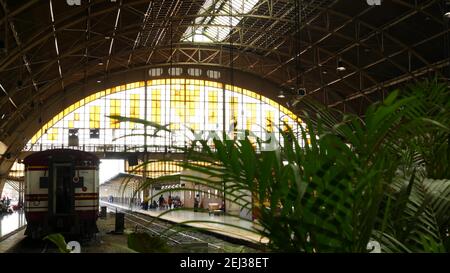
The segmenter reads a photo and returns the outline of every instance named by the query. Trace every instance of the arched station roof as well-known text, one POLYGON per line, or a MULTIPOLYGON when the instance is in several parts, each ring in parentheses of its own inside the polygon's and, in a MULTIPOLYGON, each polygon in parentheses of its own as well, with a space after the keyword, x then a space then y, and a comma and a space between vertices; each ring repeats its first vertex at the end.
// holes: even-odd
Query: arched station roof
POLYGON ((393 87, 431 75, 445 77, 449 72, 449 26, 444 14, 449 8, 444 0, 389 0, 377 1, 355 0, 182 0, 0 0, 0 119, 0 139, 8 148, 7 152, 19 151, 28 140, 23 137, 27 128, 38 127, 52 117, 38 114, 47 111, 56 113, 80 97, 80 92, 85 96, 113 85, 121 78, 121 83, 130 82, 138 75, 148 77, 147 69, 154 67, 181 66, 212 67, 227 72, 231 66, 236 73, 229 73, 227 81, 257 79, 261 85, 268 86, 266 96, 274 98, 281 89, 286 92, 288 98, 278 101, 285 104, 295 97, 299 86, 306 90, 306 95, 329 106, 360 114, 370 102, 381 100, 393 87), (339 64, 346 68, 343 72, 336 69, 339 64))

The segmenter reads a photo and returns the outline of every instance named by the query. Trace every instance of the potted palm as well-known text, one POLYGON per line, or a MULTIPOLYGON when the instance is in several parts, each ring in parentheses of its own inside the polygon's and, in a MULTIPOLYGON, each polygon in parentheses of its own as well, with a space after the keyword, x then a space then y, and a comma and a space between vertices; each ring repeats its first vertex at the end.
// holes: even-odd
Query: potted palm
POLYGON ((224 140, 214 139, 214 149, 205 141, 194 141, 190 149, 186 150, 188 160, 179 164, 184 168, 203 175, 190 175, 183 178, 221 191, 229 202, 238 203, 240 207, 253 212, 257 232, 268 239, 267 250, 281 252, 369 252, 368 245, 379 244, 382 252, 449 252, 450 170, 450 93, 447 85, 432 80, 393 92, 383 101, 371 105, 362 117, 331 110, 312 101, 303 100, 304 110, 300 115, 306 125, 297 133, 288 128, 279 129, 284 142, 274 150, 257 152, 254 146, 263 144, 259 139, 255 144, 247 136, 243 139, 224 140))

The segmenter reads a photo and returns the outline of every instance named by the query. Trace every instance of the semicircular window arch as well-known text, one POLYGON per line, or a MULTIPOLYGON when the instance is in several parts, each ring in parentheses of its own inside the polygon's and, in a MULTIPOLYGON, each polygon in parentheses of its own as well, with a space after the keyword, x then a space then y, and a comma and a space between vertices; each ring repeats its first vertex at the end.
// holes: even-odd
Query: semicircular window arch
POLYGON ((264 139, 266 131, 274 131, 282 126, 284 121, 295 130, 299 129, 300 119, 285 107, 255 92, 238 87, 211 81, 188 79, 160 79, 154 80, 134 82, 99 91, 71 105, 56 115, 41 128, 25 146, 25 150, 39 151, 52 148, 75 147, 88 151, 143 151, 144 144, 152 152, 167 152, 167 148, 186 147, 194 137, 191 131, 200 132, 205 136, 210 132, 228 132, 234 125, 236 130, 249 130, 254 135, 264 139), (145 119, 163 125, 167 125, 171 132, 162 130, 158 132, 148 126, 146 131, 142 125, 130 122, 119 122, 106 116, 117 115, 145 119), (145 138, 144 132, 148 135, 156 134, 145 138))

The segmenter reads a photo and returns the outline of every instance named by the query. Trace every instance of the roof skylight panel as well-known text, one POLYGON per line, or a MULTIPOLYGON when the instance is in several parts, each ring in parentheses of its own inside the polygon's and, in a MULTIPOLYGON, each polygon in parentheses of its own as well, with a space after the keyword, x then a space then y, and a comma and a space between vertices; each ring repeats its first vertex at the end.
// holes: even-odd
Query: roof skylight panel
POLYGON ((261 0, 206 0, 204 4, 200 9, 198 16, 194 21, 196 25, 188 27, 182 37, 182 41, 198 42, 203 43, 211 43, 224 41, 230 33, 233 27, 237 26, 243 18, 243 15, 250 13, 261 0))

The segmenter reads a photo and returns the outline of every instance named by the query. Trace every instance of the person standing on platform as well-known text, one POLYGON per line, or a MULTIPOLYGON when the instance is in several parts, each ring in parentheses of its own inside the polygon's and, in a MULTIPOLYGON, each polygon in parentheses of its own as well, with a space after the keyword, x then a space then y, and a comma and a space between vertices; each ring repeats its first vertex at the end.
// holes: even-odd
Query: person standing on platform
POLYGON ((165 201, 163 196, 162 194, 159 198, 159 207, 162 208, 163 208, 164 204, 164 200, 165 201))
POLYGON ((169 195, 168 198, 168 208, 171 209, 172 209, 172 203, 173 201, 171 195, 169 195))
POLYGON ((196 212, 198 209, 200 202, 200 196, 198 193, 194 199, 194 211, 196 212))

